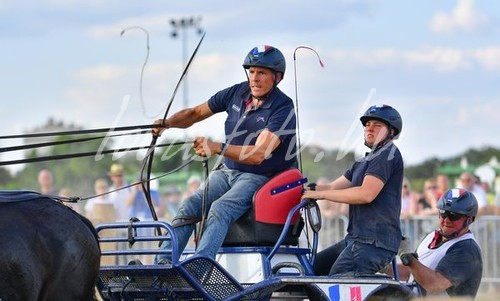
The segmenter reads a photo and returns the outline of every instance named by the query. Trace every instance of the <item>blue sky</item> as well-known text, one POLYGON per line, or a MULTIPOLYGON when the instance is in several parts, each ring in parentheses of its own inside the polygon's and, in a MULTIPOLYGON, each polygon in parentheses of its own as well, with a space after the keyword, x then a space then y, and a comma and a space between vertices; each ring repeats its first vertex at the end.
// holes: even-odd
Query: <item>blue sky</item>
MULTIPOLYGON (((499 122, 500 103, 497 83, 500 73, 500 2, 482 0, 399 1, 355 0, 202 1, 60 0, 0 0, 0 99, 2 103, 1 135, 19 134, 45 123, 49 117, 90 128, 118 125, 148 124, 162 115, 182 70, 182 39, 172 39, 170 20, 185 17, 201 17, 201 26, 207 33, 188 75, 188 105, 194 105, 204 101, 218 90, 245 79, 241 64, 248 51, 256 45, 267 44, 280 48, 287 58, 287 72, 280 88, 298 102, 303 143, 363 152, 362 131, 358 118, 369 105, 384 103, 397 107, 403 117, 403 131, 398 143, 407 164, 416 164, 432 157, 448 158, 466 150, 490 145, 500 147, 499 122), (121 30, 139 25, 149 32, 150 52, 143 80, 142 102, 139 91, 141 67, 146 55, 146 33, 137 29, 129 29, 121 36, 121 30), (321 69, 313 52, 300 49, 296 56, 298 95, 295 94, 294 51, 298 45, 309 45, 319 53, 326 67, 321 69)), ((186 134, 222 137, 224 116, 218 116, 186 131, 171 130, 164 137, 182 137, 186 134)), ((193 28, 187 31, 188 56, 192 52, 199 38, 193 28)), ((184 107, 183 89, 179 89, 172 111, 184 107)), ((1 147, 18 143, 18 141, 0 141, 1 147)))

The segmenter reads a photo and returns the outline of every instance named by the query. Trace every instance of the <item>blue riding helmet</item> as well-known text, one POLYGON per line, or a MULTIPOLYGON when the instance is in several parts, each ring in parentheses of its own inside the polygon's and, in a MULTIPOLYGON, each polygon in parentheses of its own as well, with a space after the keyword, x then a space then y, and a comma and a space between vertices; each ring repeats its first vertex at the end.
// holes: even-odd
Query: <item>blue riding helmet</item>
POLYGON ((270 69, 276 72, 282 72, 282 78, 284 77, 286 66, 286 62, 284 57, 280 50, 272 46, 266 45, 261 46, 257 46, 252 49, 245 58, 243 65, 244 69, 248 69, 251 67, 262 67, 270 69))
POLYGON ((477 217, 478 208, 478 204, 474 194, 465 189, 461 188, 454 188, 449 190, 442 195, 438 201, 437 205, 437 209, 451 212, 473 217, 477 217))
POLYGON ((397 139, 402 131, 402 119, 400 115, 397 110, 390 106, 385 104, 383 105, 374 105, 369 108, 359 119, 364 127, 368 120, 377 120, 385 123, 390 129, 394 129, 394 134, 392 139, 397 139))

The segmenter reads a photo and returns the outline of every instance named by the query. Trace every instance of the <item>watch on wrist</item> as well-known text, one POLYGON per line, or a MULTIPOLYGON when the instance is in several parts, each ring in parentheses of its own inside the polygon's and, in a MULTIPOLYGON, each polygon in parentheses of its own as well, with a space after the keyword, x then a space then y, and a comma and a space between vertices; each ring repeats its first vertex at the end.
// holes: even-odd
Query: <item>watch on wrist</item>
POLYGON ((221 154, 225 152, 226 148, 226 144, 225 143, 221 143, 220 146, 221 150, 219 154, 221 154))
POLYGON ((418 259, 418 254, 416 253, 407 253, 400 255, 400 258, 403 265, 408 266, 409 266, 414 259, 418 259))

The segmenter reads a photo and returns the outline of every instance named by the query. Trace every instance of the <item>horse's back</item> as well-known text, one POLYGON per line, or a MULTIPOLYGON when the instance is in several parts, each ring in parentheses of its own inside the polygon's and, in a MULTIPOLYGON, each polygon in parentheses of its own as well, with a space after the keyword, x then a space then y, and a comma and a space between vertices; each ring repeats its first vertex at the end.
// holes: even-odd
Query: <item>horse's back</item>
POLYGON ((0 258, 0 300, 21 300, 25 301, 36 300, 93 300, 93 289, 99 270, 99 263, 100 253, 94 229, 88 221, 71 209, 56 201, 47 197, 40 196, 31 200, 17 200, 13 202, 0 201, 0 228, 3 232, 0 236, 0 247, 2 251, 0 258))

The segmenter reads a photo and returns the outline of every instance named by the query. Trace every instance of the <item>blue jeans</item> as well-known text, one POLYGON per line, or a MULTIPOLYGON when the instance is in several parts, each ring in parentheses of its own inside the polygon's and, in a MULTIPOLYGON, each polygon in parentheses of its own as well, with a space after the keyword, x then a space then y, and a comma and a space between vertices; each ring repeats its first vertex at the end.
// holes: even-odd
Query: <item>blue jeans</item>
MULTIPOLYGON (((214 170, 208 178, 208 193, 206 206, 208 213, 203 234, 195 254, 209 257, 214 259, 226 236, 229 225, 235 221, 251 208, 253 195, 263 184, 269 180, 267 176, 255 174, 228 169, 214 170)), ((194 194, 183 201, 176 215, 202 218, 202 205, 204 190, 203 184, 194 194)), ((175 219, 172 224, 175 228, 174 231, 178 241, 178 249, 180 254, 184 250, 195 227, 194 223, 175 227, 186 220, 184 219, 175 219)), ((162 243, 161 249, 172 250, 172 240, 167 240, 162 243)), ((156 262, 163 258, 171 261, 171 255, 166 255, 162 254, 155 258, 156 262)))
POLYGON ((375 274, 387 266, 392 260, 396 254, 395 252, 376 247, 374 244, 367 244, 348 239, 344 239, 318 253, 314 265, 314 270, 316 275, 336 275, 359 276, 375 274))

